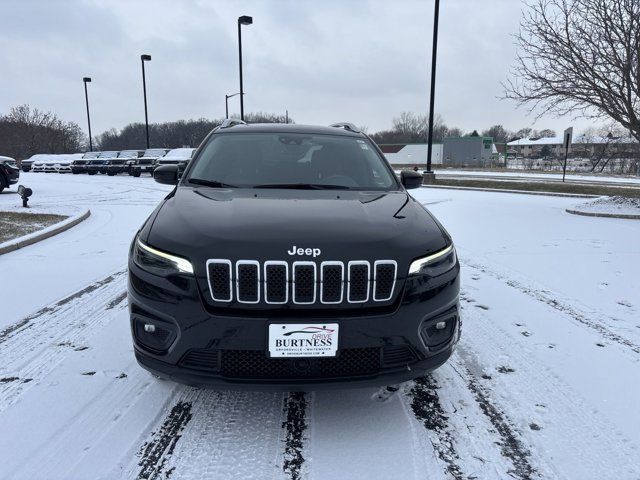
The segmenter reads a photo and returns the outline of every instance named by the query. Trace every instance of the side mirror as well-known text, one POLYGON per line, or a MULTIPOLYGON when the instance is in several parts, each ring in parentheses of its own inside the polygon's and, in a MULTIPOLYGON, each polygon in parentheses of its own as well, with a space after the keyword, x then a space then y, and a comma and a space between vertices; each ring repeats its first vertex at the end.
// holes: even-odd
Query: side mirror
POLYGON ((401 182, 403 186, 407 189, 412 189, 417 188, 421 186, 423 182, 423 175, 418 172, 410 170, 403 170, 401 173, 401 182))
POLYGON ((155 181, 162 184, 175 185, 178 183, 178 169, 177 165, 163 165, 155 168, 153 172, 153 176, 155 181))

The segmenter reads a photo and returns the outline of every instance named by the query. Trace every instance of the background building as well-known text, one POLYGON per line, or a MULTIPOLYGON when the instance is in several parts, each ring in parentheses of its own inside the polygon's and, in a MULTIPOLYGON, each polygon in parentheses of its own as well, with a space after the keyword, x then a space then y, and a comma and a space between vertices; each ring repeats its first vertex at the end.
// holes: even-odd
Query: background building
MULTIPOLYGON (((427 143, 421 143, 419 144, 383 144, 379 145, 390 164, 400 167, 412 167, 417 165, 422 168, 426 167, 427 157, 427 143)), ((433 143, 432 156, 432 165, 442 165, 442 157, 443 147, 442 143, 433 143)))
POLYGON ((471 136, 465 137, 455 137, 445 138, 443 144, 443 164, 446 166, 462 166, 485 167, 491 166, 492 154, 494 154, 492 137, 471 136))
MULTIPOLYGON (((572 144, 569 147, 569 157, 577 157, 590 158, 598 155, 604 152, 609 152, 613 154, 627 155, 631 152, 638 150, 638 142, 634 139, 630 137, 596 136, 583 135, 573 136, 572 144)), ((555 158, 564 157, 565 151, 563 143, 563 136, 532 139, 520 139, 512 141, 507 144, 511 155, 511 151, 514 151, 517 157, 530 158, 537 158, 550 157, 555 158)))

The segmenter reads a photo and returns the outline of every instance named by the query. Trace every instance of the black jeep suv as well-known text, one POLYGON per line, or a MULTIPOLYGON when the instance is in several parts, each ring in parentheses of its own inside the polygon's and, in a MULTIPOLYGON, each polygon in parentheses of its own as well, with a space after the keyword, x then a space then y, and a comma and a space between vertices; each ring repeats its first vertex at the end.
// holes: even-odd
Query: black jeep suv
POLYGON ((130 249, 128 294, 134 349, 138 363, 156 375, 191 385, 212 385, 220 388, 311 389, 333 386, 390 385, 421 376, 447 361, 460 336, 459 265, 451 237, 434 217, 405 191, 423 183, 419 172, 404 171, 399 182, 376 143, 349 123, 325 127, 273 124, 248 125, 238 121, 227 121, 205 139, 178 181, 178 165, 157 166, 153 177, 161 183, 176 185, 136 234, 130 249))

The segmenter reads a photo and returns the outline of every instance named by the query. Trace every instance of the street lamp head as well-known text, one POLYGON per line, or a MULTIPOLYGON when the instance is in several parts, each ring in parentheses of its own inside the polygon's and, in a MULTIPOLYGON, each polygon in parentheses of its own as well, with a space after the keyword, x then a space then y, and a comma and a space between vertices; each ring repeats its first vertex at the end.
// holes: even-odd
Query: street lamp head
POLYGON ((86 83, 91 82, 91 78, 89 77, 83 77, 83 83, 84 81, 86 83))
POLYGON ((144 61, 149 61, 151 60, 151 56, 147 54, 143 54, 142 56, 141 54, 141 60, 144 61))
POLYGON ((253 18, 250 16, 240 16, 238 19, 238 23, 242 25, 251 25, 253 22, 253 18))

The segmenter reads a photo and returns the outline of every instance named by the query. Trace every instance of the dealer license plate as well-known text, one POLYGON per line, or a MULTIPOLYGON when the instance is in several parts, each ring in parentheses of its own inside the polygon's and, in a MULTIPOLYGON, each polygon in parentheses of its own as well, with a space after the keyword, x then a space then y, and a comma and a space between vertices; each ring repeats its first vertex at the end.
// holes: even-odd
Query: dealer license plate
POLYGON ((271 357, 335 357, 337 352, 339 324, 335 323, 323 323, 318 324, 270 324, 268 337, 269 345, 269 353, 271 357))

